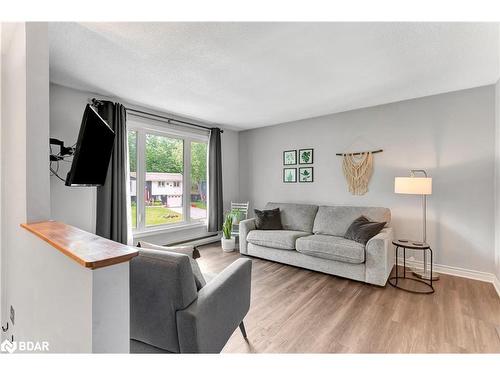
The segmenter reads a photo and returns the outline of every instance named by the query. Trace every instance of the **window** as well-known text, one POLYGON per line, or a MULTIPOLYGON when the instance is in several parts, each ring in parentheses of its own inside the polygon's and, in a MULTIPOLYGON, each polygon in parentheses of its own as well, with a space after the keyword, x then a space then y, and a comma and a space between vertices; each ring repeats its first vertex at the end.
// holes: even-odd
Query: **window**
POLYGON ((144 197, 145 201, 145 221, 146 227, 161 225, 178 223, 184 221, 184 212, 182 186, 180 185, 177 189, 171 188, 164 189, 162 188, 167 180, 182 181, 184 168, 184 143, 183 139, 168 137, 163 135, 145 134, 145 170, 146 172, 144 197))
POLYGON ((191 224, 201 224, 205 222, 207 217, 207 147, 208 135, 201 132, 168 128, 162 124, 138 121, 134 118, 127 121, 130 168, 130 195, 132 220, 132 227, 135 233, 191 224), (136 193, 141 190, 143 194, 136 193))
POLYGON ((192 220, 206 220, 207 216, 207 143, 197 142, 191 142, 191 185, 190 192, 191 198, 191 205, 190 216, 192 220))
POLYGON ((128 137, 129 159, 129 165, 130 179, 129 183, 131 210, 131 216, 132 228, 135 229, 137 228, 137 175, 137 167, 137 131, 128 131, 128 137))

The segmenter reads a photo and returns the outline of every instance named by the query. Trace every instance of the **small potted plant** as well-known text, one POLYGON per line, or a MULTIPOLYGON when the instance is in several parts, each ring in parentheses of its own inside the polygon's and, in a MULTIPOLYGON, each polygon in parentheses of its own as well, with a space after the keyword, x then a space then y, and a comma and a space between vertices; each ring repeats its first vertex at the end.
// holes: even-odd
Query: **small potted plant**
POLYGON ((233 226, 234 217, 234 213, 232 212, 227 212, 225 218, 222 229, 223 235, 223 236, 221 240, 222 249, 226 252, 230 252, 234 251, 235 247, 235 237, 232 237, 231 234, 233 226))

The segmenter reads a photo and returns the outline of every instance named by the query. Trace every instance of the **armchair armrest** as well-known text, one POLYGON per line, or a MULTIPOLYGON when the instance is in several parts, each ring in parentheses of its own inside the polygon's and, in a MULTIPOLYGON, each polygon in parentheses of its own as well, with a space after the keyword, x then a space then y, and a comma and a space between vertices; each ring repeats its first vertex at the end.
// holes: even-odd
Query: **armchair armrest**
POLYGON ((227 342, 234 331, 243 320, 250 307, 251 269, 252 263, 250 259, 241 258, 231 264, 199 291, 198 298, 185 309, 177 311, 177 324, 179 343, 181 353, 219 353, 227 342))
POLYGON ((246 241, 249 232, 256 229, 255 222, 255 218, 251 218, 241 221, 240 220, 239 229, 239 250, 241 254, 246 254, 248 253, 247 248, 248 243, 247 240, 246 241))
POLYGON ((393 232, 392 228, 384 228, 382 231, 368 241, 366 245, 366 262, 365 281, 369 283, 383 286, 385 285, 394 265, 394 256, 390 250, 393 237, 393 232))
POLYGON ((132 259, 130 263, 130 337, 141 342, 172 352, 179 352, 176 331, 176 311, 187 307, 198 297, 189 257, 186 255, 157 250, 141 249, 138 256, 132 259))

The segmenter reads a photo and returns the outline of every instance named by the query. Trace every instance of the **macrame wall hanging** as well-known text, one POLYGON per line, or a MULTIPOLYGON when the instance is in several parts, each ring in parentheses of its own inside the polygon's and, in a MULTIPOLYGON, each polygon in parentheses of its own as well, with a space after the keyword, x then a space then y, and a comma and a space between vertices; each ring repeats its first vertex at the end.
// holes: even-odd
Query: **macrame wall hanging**
POLYGON ((384 151, 382 150, 378 150, 372 151, 336 154, 343 157, 342 166, 344 175, 348 184, 349 192, 354 195, 364 195, 368 190, 368 184, 372 175, 373 169, 373 154, 384 151))

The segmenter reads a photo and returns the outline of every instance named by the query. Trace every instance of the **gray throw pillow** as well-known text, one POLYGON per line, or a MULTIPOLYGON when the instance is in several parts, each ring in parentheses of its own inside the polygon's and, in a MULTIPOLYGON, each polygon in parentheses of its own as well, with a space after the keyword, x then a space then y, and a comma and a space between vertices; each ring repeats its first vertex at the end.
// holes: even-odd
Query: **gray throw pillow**
POLYGON ((368 220, 365 216, 361 216, 354 220, 349 227, 345 233, 344 238, 358 242, 364 245, 373 237, 379 233, 383 229, 387 222, 372 222, 368 220))
POLYGON ((162 246, 153 244, 143 241, 139 241, 137 246, 141 248, 156 250, 160 250, 182 254, 188 255, 189 257, 192 270, 195 282, 196 287, 198 291, 206 285, 206 281, 202 273, 196 260, 200 255, 197 249, 192 246, 162 246))
POLYGON ((255 217, 255 223, 256 229, 261 230, 283 230, 281 221, 280 208, 276 208, 271 210, 260 210, 254 209, 255 217))

